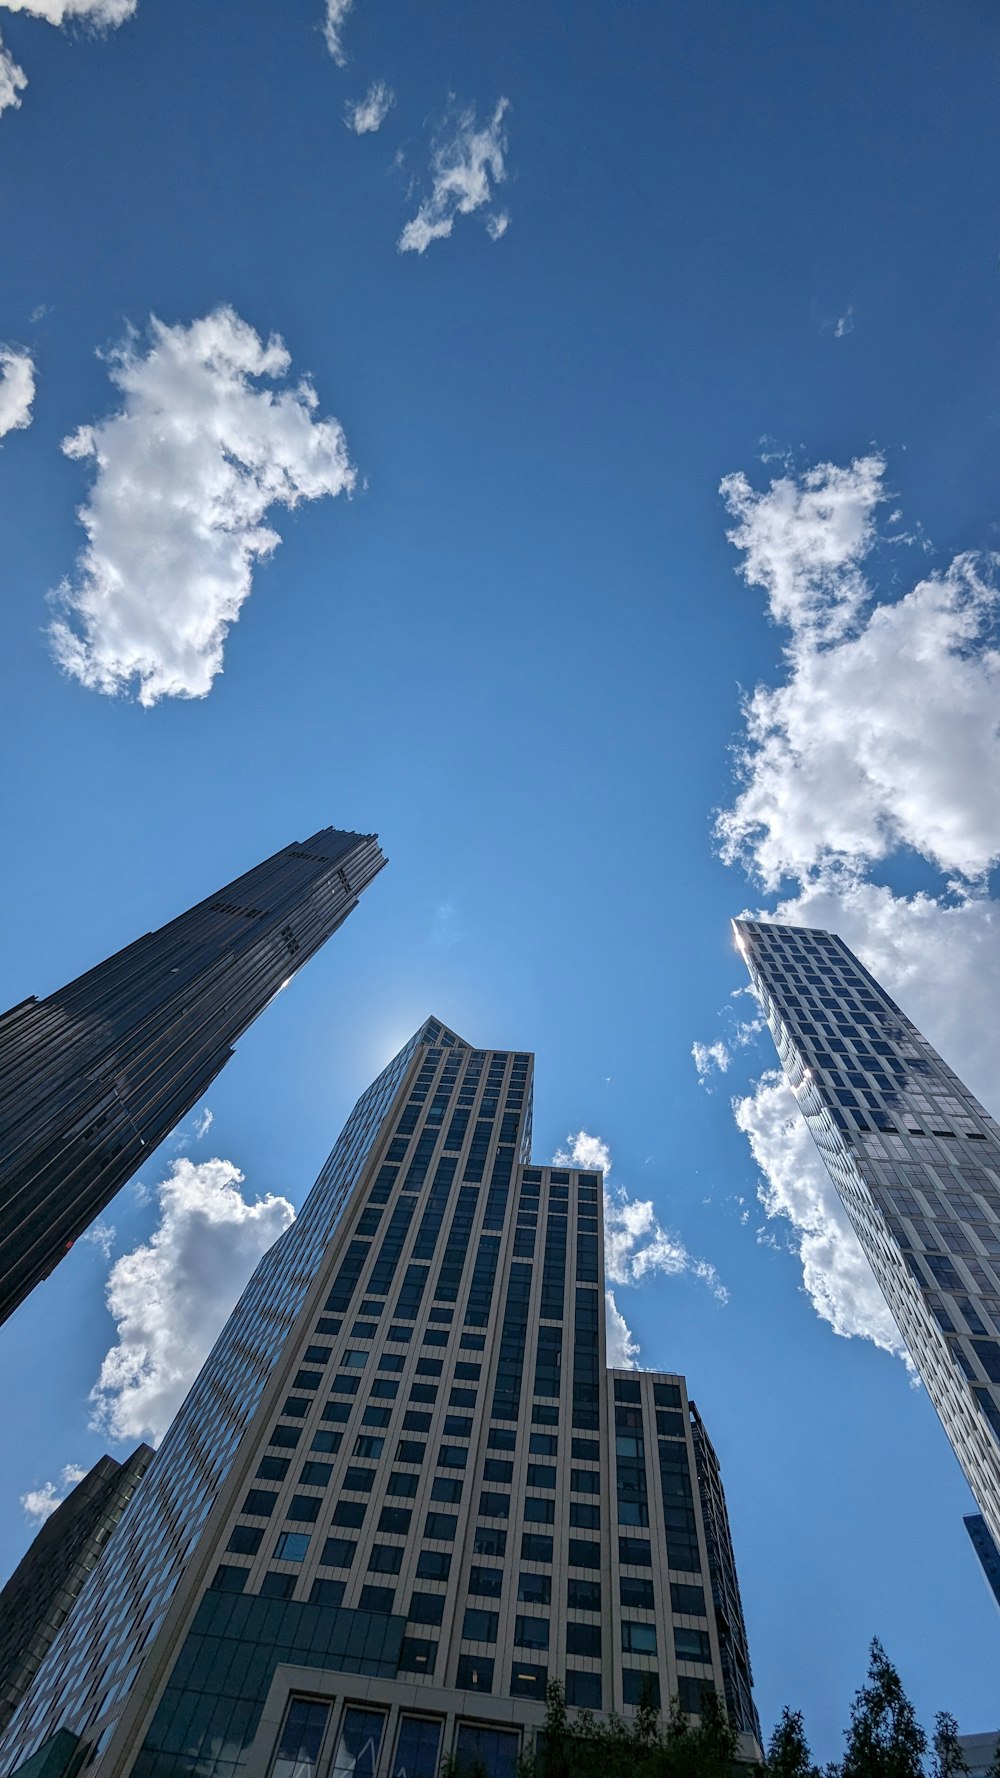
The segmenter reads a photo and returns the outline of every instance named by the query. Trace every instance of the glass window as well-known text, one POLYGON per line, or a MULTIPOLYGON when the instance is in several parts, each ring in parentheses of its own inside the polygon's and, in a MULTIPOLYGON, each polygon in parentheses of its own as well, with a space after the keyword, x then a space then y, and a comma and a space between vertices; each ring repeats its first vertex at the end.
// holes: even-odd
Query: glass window
POLYGON ((513 1476, 513 1463, 509 1460, 489 1458, 484 1463, 483 1477, 484 1481, 510 1484, 513 1476))
POLYGON ((442 1623, 445 1598, 444 1594, 433 1594, 415 1590, 411 1596, 407 1616, 413 1622, 437 1626, 442 1623))
POLYGON ((523 1614, 515 1618, 514 1646, 532 1649, 547 1649, 549 1645, 549 1619, 523 1614))
POLYGON ((309 1546, 310 1538, 309 1533, 290 1532, 285 1531, 279 1535, 274 1552, 275 1559, 296 1562, 304 1561, 309 1546))
POLYGON ((393 1588, 372 1584, 366 1584, 361 1587, 359 1598, 359 1606, 361 1610, 381 1614, 391 1614, 394 1608, 395 1596, 393 1588))
POLYGON ((385 1442, 384 1438, 375 1435, 361 1434, 355 1439, 354 1456, 367 1459, 376 1459, 381 1456, 385 1442))
POLYGON ((378 1521, 377 1530, 398 1534, 405 1534, 409 1529, 412 1518, 411 1509, 392 1506, 383 1506, 378 1521))
POLYGON ((419 1672, 431 1674, 434 1669, 438 1645, 437 1640, 429 1640, 422 1637, 403 1637, 397 1667, 399 1672, 419 1672))
MULTIPOLYGON (((535 1533, 522 1533, 521 1556, 522 1560, 548 1563, 552 1562, 553 1537, 535 1533)), ((503 1554, 502 1550, 494 1553, 503 1554)))
POLYGON ((345 1711, 335 1759, 332 1769, 332 1778, 374 1778, 386 1718, 383 1713, 364 1710, 357 1707, 349 1707, 345 1711))
MULTIPOLYGON (((492 1658, 475 1655, 460 1655, 457 1664, 456 1684, 458 1688, 472 1691, 491 1692, 493 1683, 494 1663, 492 1658)), ((474 1760, 463 1756, 461 1748, 463 1725, 458 1726, 458 1756, 460 1773, 464 1774, 474 1760)), ((516 1739, 512 1737, 515 1741, 515 1753, 510 1768, 510 1778, 514 1778, 516 1755, 516 1739)))
POLYGON ((551 1576, 527 1572, 522 1572, 519 1577, 518 1596, 519 1601, 536 1604, 549 1605, 551 1598, 551 1576))
POLYGON ((671 1604, 675 1613, 702 1616, 706 1615, 704 1591, 701 1587, 693 1584, 675 1582, 670 1584, 671 1604))
POLYGON ((287 1448, 294 1448, 298 1444, 301 1433, 299 1428, 278 1425, 274 1428, 270 1440, 271 1445, 287 1448))
POLYGON ((304 1699, 292 1698, 288 1705, 272 1768, 272 1778, 313 1778, 324 1733, 329 1716, 329 1705, 304 1699))
POLYGON ((416 1573, 418 1578, 427 1578, 439 1580, 447 1580, 450 1571, 451 1557, 450 1553, 424 1550, 419 1553, 416 1573))
POLYGON ((286 1599, 291 1597, 296 1583, 296 1577, 276 1571, 270 1571, 265 1573, 260 1582, 259 1591, 260 1596, 274 1598, 286 1599))
POLYGON ((290 1463, 290 1459, 265 1455, 260 1462, 256 1473, 258 1478, 277 1481, 283 1480, 288 1470, 290 1463))
POLYGON ((465 1639, 488 1643, 496 1642, 497 1634, 498 1612, 472 1607, 465 1610, 462 1635, 465 1639))
POLYGON ((404 1498, 414 1498, 418 1491, 420 1480, 419 1475, 394 1471, 391 1472, 386 1485, 386 1494, 404 1498))
POLYGON ((583 1528, 596 1530, 600 1528, 600 1505, 596 1502, 570 1501, 570 1526, 577 1528, 583 1528))
POLYGON ((320 1560, 323 1565, 346 1568, 351 1566, 357 1546, 353 1540, 339 1537, 328 1537, 325 1542, 320 1560))
POLYGON ((399 1441, 396 1454, 396 1461, 403 1463, 422 1464, 426 1449, 425 1441, 405 1439, 399 1441))
POLYGON ((442 1445, 439 1450, 438 1463, 439 1467, 465 1468, 468 1460, 468 1452, 464 1447, 448 1445, 442 1445))
POLYGON ((601 1586, 600 1581, 570 1578, 567 1584, 567 1603, 569 1608, 573 1609, 599 1612, 601 1608, 601 1586))
POLYGON ((558 1439, 555 1435, 536 1432, 531 1432, 529 1436, 529 1451, 531 1455, 553 1456, 557 1454, 558 1439))
POLYGON ((499 1598, 502 1592, 503 1570, 482 1565, 475 1565, 470 1569, 469 1582, 469 1594, 493 1598, 499 1598))
POLYGON ((390 1778, 436 1778, 441 1738, 441 1722, 412 1716, 401 1716, 395 1753, 390 1778))
POLYGON ((217 1591, 241 1593, 244 1589, 249 1572, 248 1569, 231 1565, 220 1565, 216 1570, 211 1585, 212 1590, 217 1591))
POLYGON ((626 1537, 619 1537, 619 1561, 624 1566, 640 1566, 651 1567, 651 1559, 650 1546, 648 1540, 626 1537))
POLYGON ((311 1523, 317 1520, 322 1502, 319 1497, 301 1494, 295 1494, 290 1501, 286 1516, 288 1520, 311 1523))
POLYGON ((623 1685, 623 1699, 626 1704, 638 1705, 644 1702, 657 1709, 661 1703, 659 1676, 654 1672, 625 1668, 622 1673, 623 1685))
POLYGON ((242 1514, 257 1516, 269 1517, 274 1507, 277 1497, 273 1491, 256 1488, 251 1488, 248 1492, 240 1510, 242 1514))
POLYGON ((363 1523, 367 1509, 367 1502, 339 1500, 335 1508, 332 1517, 332 1524, 349 1527, 360 1527, 363 1523))
MULTIPOLYGON (((461 1776, 472 1770, 483 1771, 487 1778, 515 1778, 519 1747, 519 1736, 511 1731, 491 1729, 461 1722, 457 1726, 455 1749, 456 1760, 461 1776)), ((490 1690, 492 1683, 492 1662, 486 1663, 477 1657, 468 1657, 482 1666, 489 1665, 490 1677, 485 1686, 480 1685, 471 1689, 490 1690)))
POLYGON ((681 1711, 687 1714, 700 1714, 703 1706, 704 1697, 707 1692, 714 1692, 715 1688, 706 1680, 686 1675, 680 1675, 677 1682, 678 1700, 681 1711))
POLYGON ((656 1653, 656 1625, 623 1619, 621 1627, 623 1651, 635 1653, 656 1653))
POLYGON ((389 1424, 392 1410, 369 1406, 363 1412, 361 1424, 367 1426, 385 1427, 389 1424))
POLYGON ((492 1517, 505 1518, 509 1517, 510 1497, 508 1493, 492 1490, 485 1490, 481 1492, 479 1504, 479 1514, 483 1517, 492 1517))
POLYGON ((566 1703, 578 1707, 598 1710, 602 1709, 602 1697, 601 1674, 567 1669, 566 1676, 566 1703))
POLYGON ((516 1449, 517 1437, 516 1431, 512 1429, 494 1427, 489 1431, 487 1443, 490 1448, 512 1451, 516 1449))
POLYGON ((332 1475, 332 1464, 315 1461, 307 1461, 303 1466, 299 1476, 299 1481, 306 1485, 323 1487, 327 1486, 332 1475))
POLYGON ((318 1578, 312 1582, 309 1598, 309 1602, 326 1606, 338 1607, 342 1604, 346 1588, 346 1582, 325 1578, 318 1578))
POLYGON ((592 1495, 597 1495, 600 1491, 600 1477, 598 1471, 584 1470, 574 1468, 571 1473, 571 1491, 592 1495))
POLYGON ((258 1551, 264 1535, 263 1530, 246 1526, 237 1525, 233 1530, 226 1547, 228 1552, 249 1555, 254 1555, 258 1551))
POLYGON ((369 1571, 383 1573, 396 1574, 400 1572, 403 1550, 399 1547, 380 1544, 374 1544, 371 1549, 368 1567, 369 1571))
POLYGON ((546 1667, 515 1661, 511 1669, 510 1692, 512 1696, 521 1696, 544 1699, 548 1678, 548 1671, 546 1667))
POLYGON ((674 1634, 675 1650, 678 1660, 711 1663, 711 1646, 707 1631, 691 1628, 675 1627, 674 1634))
MULTIPOLYGON (((631 1577, 620 1577, 620 1603, 625 1608, 654 1609, 653 1583, 650 1579, 631 1577)), ((700 1593, 700 1589, 692 1588, 692 1592, 700 1593)), ((675 1609, 684 1609, 676 1606, 675 1609)))
POLYGON ((568 1562, 570 1566, 579 1566, 592 1569, 599 1569, 601 1564, 601 1549, 599 1543, 588 1540, 570 1538, 568 1544, 568 1562))
POLYGON ((541 1497, 529 1496, 524 1499, 523 1506, 523 1516, 526 1523, 543 1523, 550 1524, 554 1522, 554 1501, 541 1497))
POLYGON ((601 1626, 569 1622, 566 1628, 566 1644, 567 1654, 600 1658, 601 1654, 601 1626))
POLYGON ((454 1504, 461 1501, 464 1482, 462 1478, 436 1477, 432 1485, 431 1494, 432 1500, 454 1504))
POLYGON ((418 1410, 408 1409, 403 1415, 403 1431, 427 1432, 431 1426, 432 1415, 424 1410, 418 1410))

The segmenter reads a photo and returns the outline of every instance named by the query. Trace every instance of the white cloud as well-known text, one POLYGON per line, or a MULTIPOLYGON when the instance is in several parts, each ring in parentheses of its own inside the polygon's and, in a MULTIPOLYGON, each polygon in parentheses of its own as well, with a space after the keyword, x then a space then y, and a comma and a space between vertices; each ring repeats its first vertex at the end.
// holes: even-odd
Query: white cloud
MULTIPOLYGON (((431 160, 432 193, 420 206, 416 215, 406 224, 398 241, 399 252, 414 251, 422 254, 433 240, 450 237, 456 216, 470 214, 492 200, 494 186, 505 181, 507 144, 502 122, 510 101, 501 97, 489 122, 479 130, 472 107, 460 114, 454 132, 436 146, 431 160)), ((494 239, 505 231, 509 217, 499 230, 493 217, 490 231, 494 239)))
POLYGON ((98 1220, 87 1229, 81 1239, 86 1242, 98 1248, 105 1261, 109 1260, 117 1235, 116 1226, 98 1220))
POLYGON ((639 1346, 618 1307, 613 1292, 608 1289, 605 1294, 606 1313, 607 1364, 610 1369, 638 1369, 639 1346))
POLYGON ((765 1179, 758 1194, 769 1217, 787 1217, 796 1229, 805 1289, 818 1313, 839 1335, 865 1337, 888 1352, 903 1354, 904 1346, 868 1263, 788 1085, 778 1073, 767 1073, 749 1096, 733 1102, 737 1126, 748 1136, 751 1151, 765 1179))
POLYGON ((691 1052, 700 1081, 704 1082, 717 1070, 720 1074, 728 1071, 731 1059, 728 1048, 721 1039, 707 1045, 697 1041, 693 1043, 691 1052))
POLYGON ((30 1490, 20 1496, 20 1503, 27 1517, 37 1529, 52 1515, 68 1494, 84 1477, 88 1472, 76 1464, 68 1464, 62 1469, 59 1482, 48 1481, 36 1489, 30 1490))
POLYGON ((609 1190, 606 1178, 611 1169, 611 1151, 603 1140, 581 1130, 567 1137, 567 1145, 553 1157, 553 1164, 605 1172, 604 1211, 605 1269, 608 1282, 621 1285, 636 1284, 655 1271, 674 1276, 688 1272, 703 1280, 720 1302, 728 1301, 728 1294, 712 1265, 691 1255, 683 1243, 660 1226, 652 1201, 629 1198, 624 1186, 609 1190))
POLYGON ((363 99, 356 102, 348 102, 345 106, 345 122, 348 128, 358 135, 376 132, 380 129, 395 101, 395 95, 384 81, 379 80, 372 83, 363 99))
POLYGON ((28 83, 27 76, 0 39, 0 113, 9 108, 19 108, 22 102, 20 95, 28 83))
POLYGON ((80 20, 100 28, 115 28, 134 15, 139 0, 0 0, 1 4, 10 12, 23 13, 45 20, 58 27, 69 21, 80 20))
POLYGON ((353 0, 326 0, 326 13, 324 27, 324 38, 330 54, 339 66, 345 66, 346 60, 341 39, 344 22, 353 5, 353 0))
MULTIPOLYGON (((744 577, 767 591, 771 616, 789 626, 784 683, 757 689, 745 708, 747 739, 739 757, 741 789, 717 825, 722 849, 772 891, 786 884, 786 899, 764 916, 838 932, 991 1110, 1000 1110, 1000 1072, 991 1035, 1000 982, 1000 906, 985 890, 985 875, 1000 859, 1000 658, 995 637, 1000 597, 993 582, 997 559, 963 555, 892 601, 877 601, 861 570, 876 543, 875 518, 884 496, 885 463, 873 455, 840 470, 826 463, 798 478, 788 473, 757 495, 742 476, 728 477, 722 487, 738 524, 729 537, 745 552, 744 577), (872 867, 908 848, 942 873, 938 892, 901 895, 872 880, 872 867)), ((770 1074, 734 1107, 765 1179, 760 1194, 768 1214, 789 1219, 801 1254, 804 1284, 819 1314, 841 1334, 858 1334, 895 1353, 903 1347, 832 1184, 785 1087, 770 1074)))
POLYGON ((117 1340, 105 1357, 91 1397, 94 1407, 92 1426, 117 1440, 161 1440, 260 1257, 294 1219, 294 1209, 286 1199, 270 1194, 251 1203, 242 1195, 243 1176, 231 1162, 217 1158, 197 1164, 183 1157, 174 1161, 171 1174, 159 1187, 160 1220, 149 1241, 117 1260, 108 1277, 107 1304, 117 1324, 117 1340))
MULTIPOLYGON (((27 428, 31 423, 33 402, 35 391, 35 367, 30 354, 24 350, 0 344, 0 439, 13 430, 27 428)), ((0 111, 4 105, 3 92, 4 70, 3 53, 0 47, 0 111)))
POLYGON ((206 1105, 196 1117, 194 1128, 194 1139, 199 1140, 203 1139, 214 1122, 214 1113, 206 1105))
POLYGON ((356 480, 339 422, 315 417, 318 398, 308 379, 276 389, 256 386, 256 379, 286 379, 291 359, 280 337, 266 342, 230 308, 224 307, 189 325, 168 326, 152 318, 146 348, 133 333, 109 357, 109 376, 123 397, 120 409, 95 425, 85 425, 63 443, 65 454, 96 466, 91 495, 79 515, 88 537, 73 580, 62 585, 59 596, 66 613, 49 628, 55 655, 63 670, 86 686, 112 696, 138 685, 138 702, 149 707, 165 696, 204 697, 222 668, 225 637, 250 592, 254 562, 273 551, 281 539, 264 521, 270 508, 350 491, 356 480))
POLYGON ((842 338, 853 332, 855 324, 855 310, 853 304, 849 304, 847 309, 835 322, 833 330, 835 338, 842 338))
POLYGON ((489 214, 486 219, 486 229, 491 240, 499 240, 508 230, 510 223, 510 215, 506 210, 489 214))

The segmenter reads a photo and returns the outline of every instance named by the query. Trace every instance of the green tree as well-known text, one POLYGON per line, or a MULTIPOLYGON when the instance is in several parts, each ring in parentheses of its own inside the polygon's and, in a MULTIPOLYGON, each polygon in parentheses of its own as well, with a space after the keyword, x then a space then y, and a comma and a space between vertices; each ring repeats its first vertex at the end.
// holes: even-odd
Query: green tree
POLYGON ((877 1638, 872 1641, 867 1683, 857 1693, 851 1710, 851 1726, 847 1733, 847 1746, 842 1766, 842 1778, 924 1778, 922 1761, 927 1745, 927 1739, 904 1692, 899 1676, 877 1638))
POLYGON ((772 1734, 765 1761, 766 1778, 819 1778, 818 1768, 813 1763, 804 1731, 802 1712, 792 1712, 786 1705, 772 1734))
POLYGON ((941 1712, 936 1716, 933 1740, 933 1778, 961 1778, 969 1773, 969 1767, 958 1739, 958 1725, 956 1719, 947 1712, 941 1712))

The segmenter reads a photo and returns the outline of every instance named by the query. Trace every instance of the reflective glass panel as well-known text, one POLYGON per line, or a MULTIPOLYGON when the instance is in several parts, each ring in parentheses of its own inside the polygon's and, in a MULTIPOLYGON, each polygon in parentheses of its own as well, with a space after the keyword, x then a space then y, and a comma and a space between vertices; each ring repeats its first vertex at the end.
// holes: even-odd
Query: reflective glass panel
POLYGON ((352 1707, 345 1711, 332 1773, 337 1778, 374 1778, 385 1720, 384 1714, 352 1707))
POLYGON ((329 1714, 329 1705, 304 1699, 292 1698, 288 1706, 272 1770, 272 1778, 314 1778, 319 1751, 329 1714))
POLYGON ((392 1778, 436 1778, 441 1732, 441 1722, 414 1717, 403 1716, 400 1720, 395 1756, 392 1768, 392 1778))

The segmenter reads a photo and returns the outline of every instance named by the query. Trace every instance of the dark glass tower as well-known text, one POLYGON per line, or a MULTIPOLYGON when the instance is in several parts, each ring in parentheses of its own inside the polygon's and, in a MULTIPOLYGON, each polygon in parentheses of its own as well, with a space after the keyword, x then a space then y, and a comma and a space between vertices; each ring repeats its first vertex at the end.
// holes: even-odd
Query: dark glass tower
POLYGON ((0 1593, 0 1728, 8 1721, 26 1690, 152 1459, 153 1449, 142 1443, 123 1464, 106 1455, 99 1459, 40 1529, 15 1572, 0 1593))
POLYGON ((681 1375, 606 1369, 602 1181, 599 1172, 530 1163, 533 1060, 526 1051, 476 1050, 430 1019, 360 1098, 298 1217, 262 1259, 0 1745, 0 1773, 49 1778, 437 1778, 444 1754, 490 1778, 515 1778, 518 1754, 544 1722, 547 1681, 561 1680, 569 1708, 633 1715, 645 1698, 699 1715, 707 1691, 723 1698, 745 1759, 761 1756, 739 1590, 716 1456, 681 1375))
POLYGON ((149 1154, 198 1100, 232 1054, 233 1045, 278 990, 341 924, 385 861, 376 838, 327 828, 303 843, 294 843, 157 931, 149 933, 45 1000, 30 998, 0 1017, 0 1321, 4 1320, 61 1258, 149 1154))

